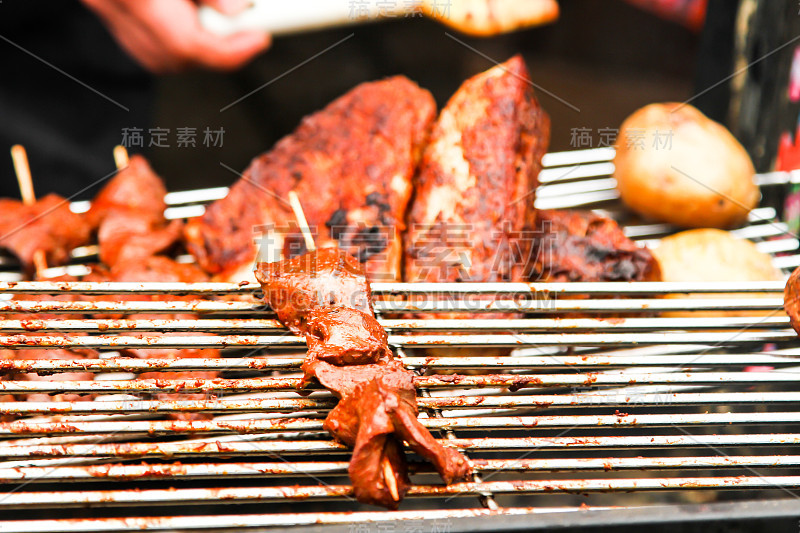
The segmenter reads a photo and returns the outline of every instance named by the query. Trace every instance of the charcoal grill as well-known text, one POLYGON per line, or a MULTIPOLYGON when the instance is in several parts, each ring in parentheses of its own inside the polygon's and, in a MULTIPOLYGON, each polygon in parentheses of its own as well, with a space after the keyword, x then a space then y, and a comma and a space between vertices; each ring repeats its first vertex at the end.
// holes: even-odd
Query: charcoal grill
MULTIPOLYGON (((257 297, 257 286, 225 284, 24 282, 6 258, 0 284, 3 296, 78 293, 105 297, 90 303, 17 299, 0 301, 0 313, 26 312, 30 320, 0 320, 0 345, 11 348, 83 347, 101 350, 100 360, 16 360, 0 362, 3 374, 94 372, 95 381, 0 381, 0 391, 16 398, 0 404, 0 414, 18 417, 0 424, 0 525, 3 532, 259 529, 331 525, 359 532, 402 519, 407 531, 497 530, 597 523, 667 522, 686 513, 687 505, 705 505, 691 517, 793 515, 800 509, 800 383, 800 344, 782 309, 783 282, 717 283, 373 283, 376 312, 404 365, 415 370, 422 423, 446 444, 463 450, 476 465, 474 479, 445 487, 426 464, 411 460, 414 485, 399 512, 380 511, 354 503, 346 475, 349 452, 322 430, 322 420, 335 401, 323 388, 303 397, 297 394, 304 342, 286 331, 257 297), (119 347, 164 348, 223 348, 223 359, 114 359, 119 347), (449 310, 494 313, 491 318, 392 319, 397 313, 422 310, 444 318, 449 310), (140 372, 219 371, 219 379, 137 379, 140 372), (94 400, 39 402, 17 400, 31 392, 93 394, 94 400), (195 298, 171 302, 119 301, 118 294, 188 294, 195 298), (122 319, 73 320, 67 315, 76 311, 116 312, 122 319), (167 414, 213 412, 211 420, 178 421, 167 414), (204 399, 156 398, 156 393, 201 392, 204 399), (197 320, 172 320, 167 313, 200 313, 197 320), (738 311, 735 317, 706 316, 709 311, 738 311), (130 318, 143 311, 166 318, 130 318), (35 346, 21 333, 38 332, 35 346), (576 311, 589 318, 569 318, 576 311)), ((541 208, 591 207, 621 220, 629 237, 654 244, 674 228, 625 220, 611 179, 613 149, 548 154, 536 203, 541 208)), ((752 211, 749 225, 734 232, 757 243, 784 272, 800 264, 797 241, 768 207, 752 211)), ((225 189, 170 193, 168 217, 195 216, 225 189)), ((78 249, 67 271, 79 273, 96 249, 78 249)), ((781 185, 795 178, 789 174, 759 175, 762 187, 781 185)))

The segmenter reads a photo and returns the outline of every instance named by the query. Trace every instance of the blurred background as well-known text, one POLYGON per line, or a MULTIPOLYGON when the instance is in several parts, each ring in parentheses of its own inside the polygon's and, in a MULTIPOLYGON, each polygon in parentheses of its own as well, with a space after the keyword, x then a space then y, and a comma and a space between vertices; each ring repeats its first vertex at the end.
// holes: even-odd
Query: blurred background
MULTIPOLYGON (((521 52, 529 65, 534 83, 557 98, 537 90, 538 98, 552 118, 551 151, 593 147, 601 142, 598 130, 616 128, 629 113, 650 102, 685 101, 702 92, 692 103, 716 120, 726 123, 749 149, 760 171, 771 165, 775 153, 756 153, 743 128, 731 123, 729 83, 720 83, 734 70, 735 18, 743 10, 772 10, 771 32, 762 32, 765 39, 781 39, 785 30, 774 25, 798 9, 793 1, 710 0, 705 27, 692 28, 632 5, 649 2, 574 0, 561 2, 561 18, 554 24, 489 39, 469 38, 422 17, 397 18, 381 22, 276 38, 271 48, 244 68, 228 74, 197 70, 175 75, 152 76, 133 62, 117 45, 95 15, 77 1, 6 0, 0 7, 0 47, 5 69, 0 91, 0 141, 5 146, 22 142, 28 149, 37 189, 71 195, 114 170, 111 148, 137 127, 144 131, 144 147, 129 146, 131 152, 144 151, 171 190, 227 185, 238 177, 219 163, 241 172, 250 161, 296 127, 302 117, 319 109, 358 83, 400 73, 430 90, 441 106, 465 79, 492 66, 486 56, 499 62, 521 52), (195 128, 196 146, 178 145, 177 136, 180 128, 195 128), (151 127, 169 132, 164 147, 151 146, 151 127), (298 65, 353 33, 353 37, 302 66, 298 65), (75 81, 73 77, 115 100, 110 101, 75 81), (261 89, 232 107, 225 107, 264 84, 261 89), (203 131, 221 132, 205 145, 203 131)), ((0 158, 1 196, 17 196, 10 158, 0 158)), ((789 49, 764 60, 766 72, 789 72, 788 65, 778 68, 775 63, 792 57, 789 49)), ((739 35, 761 34, 751 27, 739 28, 739 35)), ((89 187, 77 196, 89 199, 96 189, 89 187)), ((762 55, 770 44, 756 43, 762 55)), ((758 94, 748 105, 762 105, 758 94)))

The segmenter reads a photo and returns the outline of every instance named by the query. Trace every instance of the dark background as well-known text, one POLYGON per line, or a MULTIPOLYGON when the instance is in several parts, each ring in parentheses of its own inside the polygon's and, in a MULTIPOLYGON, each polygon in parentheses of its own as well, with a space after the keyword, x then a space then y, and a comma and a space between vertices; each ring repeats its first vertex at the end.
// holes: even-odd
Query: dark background
MULTIPOLYGON (((3 62, 0 99, 0 196, 17 195, 10 159, 2 154, 16 141, 28 148, 38 195, 53 189, 68 197, 114 171, 111 148, 122 140, 122 128, 142 127, 146 135, 149 127, 168 128, 170 148, 144 149, 172 191, 230 184, 237 177, 219 163, 242 171, 253 157, 271 147, 277 139, 292 131, 303 116, 321 108, 357 83, 402 73, 431 91, 442 106, 465 78, 491 67, 492 63, 446 35, 447 32, 499 62, 521 52, 528 63, 534 83, 579 108, 579 112, 538 90, 538 98, 552 118, 551 151, 570 150, 572 128, 591 128, 595 144, 597 128, 615 128, 635 109, 650 102, 688 99, 694 94, 701 37, 678 25, 662 20, 619 1, 573 0, 561 2, 562 16, 556 24, 489 39, 467 38, 430 20, 414 17, 276 39, 272 49, 243 70, 230 74, 195 72, 153 79, 139 69, 118 49, 101 24, 76 1, 7 0, 0 4, 0 58, 3 62), (197 127, 197 148, 176 147, 176 128, 197 127), (130 108, 123 110, 43 63, 48 62, 130 108), (354 37, 275 82, 271 80, 352 33, 354 37), (203 147, 202 129, 225 129, 222 147, 203 147), (220 109, 267 82, 267 86, 222 113, 220 109), (39 56, 38 61, 19 47, 39 56)), ((78 196, 85 199, 93 194, 91 187, 78 196)))

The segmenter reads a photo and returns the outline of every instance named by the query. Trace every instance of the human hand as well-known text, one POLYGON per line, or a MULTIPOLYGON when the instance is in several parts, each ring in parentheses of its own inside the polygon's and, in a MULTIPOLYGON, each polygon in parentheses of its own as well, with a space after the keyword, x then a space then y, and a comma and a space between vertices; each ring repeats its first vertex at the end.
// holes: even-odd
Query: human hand
POLYGON ((201 26, 198 16, 198 3, 212 7, 225 14, 234 14, 246 8, 250 4, 247 0, 81 0, 85 5, 99 16, 122 47, 145 68, 156 73, 176 72, 193 67, 201 67, 219 70, 235 70, 269 47, 271 39, 268 33, 253 30, 222 36, 212 33, 201 26))

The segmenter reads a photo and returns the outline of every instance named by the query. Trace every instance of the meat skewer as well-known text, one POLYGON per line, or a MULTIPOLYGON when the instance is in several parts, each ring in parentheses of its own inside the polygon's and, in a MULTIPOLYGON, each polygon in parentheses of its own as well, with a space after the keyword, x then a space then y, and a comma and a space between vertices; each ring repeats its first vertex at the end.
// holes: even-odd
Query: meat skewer
MULTIPOLYGON (((22 199, 24 205, 30 206, 34 205, 36 201, 30 168, 26 150, 22 145, 14 145, 11 149, 12 160, 20 190, 22 199)), ((36 275, 39 278, 44 277, 44 272, 47 268, 46 256, 44 250, 40 249, 36 249, 33 254, 33 259, 36 275)))
POLYGON ((97 230, 101 261, 110 267, 117 263, 143 259, 169 250, 180 238, 184 224, 178 220, 167 221, 164 216, 166 187, 161 179, 142 156, 135 155, 125 163, 127 154, 121 146, 115 149, 115 158, 119 171, 96 196, 86 217, 92 228, 97 230))
MULTIPOLYGON (((49 360, 68 360, 92 358, 97 358, 97 353, 93 350, 69 349, 46 349, 16 350, 7 349, 0 351, 0 359, 49 360)), ((11 150, 12 158, 24 206, 35 206, 37 202, 35 196, 26 150, 20 145, 14 145, 11 150)), ((43 376, 33 373, 23 373, 16 375, 15 379, 30 381, 53 380, 93 380, 95 376, 91 373, 72 372, 59 374, 55 376, 43 376)), ((29 401, 65 401, 86 399, 86 396, 74 394, 59 395, 55 397, 39 394, 29 394, 24 397, 29 401)), ((37 278, 44 278, 47 267, 46 255, 44 249, 36 249, 33 253, 33 260, 37 278)), ((34 300, 53 299, 71 301, 78 300, 78 295, 69 294, 60 296, 40 295, 26 297, 34 300)), ((76 281, 70 276, 51 278, 55 281, 76 281)), ((28 318, 24 315, 12 315, 6 318, 28 318)), ((13 395, 3 399, 7 401, 13 401, 13 395)), ((52 318, 54 317, 41 314, 41 318, 52 318)), ((79 314, 66 318, 80 318, 79 314)), ((35 337, 36 333, 25 334, 35 337)), ((47 216, 48 211, 44 211, 45 214, 39 216, 47 216)), ((51 213, 50 216, 57 216, 51 213)))
MULTIPOLYGON (((296 219, 305 239, 306 247, 308 251, 316 251, 316 246, 313 237, 308 226, 307 220, 300 201, 295 191, 288 192, 288 198, 296 219)), ((384 457, 382 463, 383 476, 388 488, 393 501, 398 502, 401 500, 396 480, 396 475, 388 459, 384 457)))
POLYGON ((408 469, 402 446, 403 440, 418 454, 432 463, 447 484, 466 477, 472 471, 467 459, 455 449, 442 447, 419 422, 413 376, 394 355, 388 347, 386 332, 375 319, 366 275, 355 258, 336 248, 323 248, 284 261, 258 264, 255 276, 261 284, 268 302, 282 323, 296 334, 305 336, 309 351, 302 366, 305 384, 315 379, 339 397, 339 402, 326 418, 324 426, 336 439, 354 448, 348 472, 358 501, 396 509, 409 487, 408 469))

